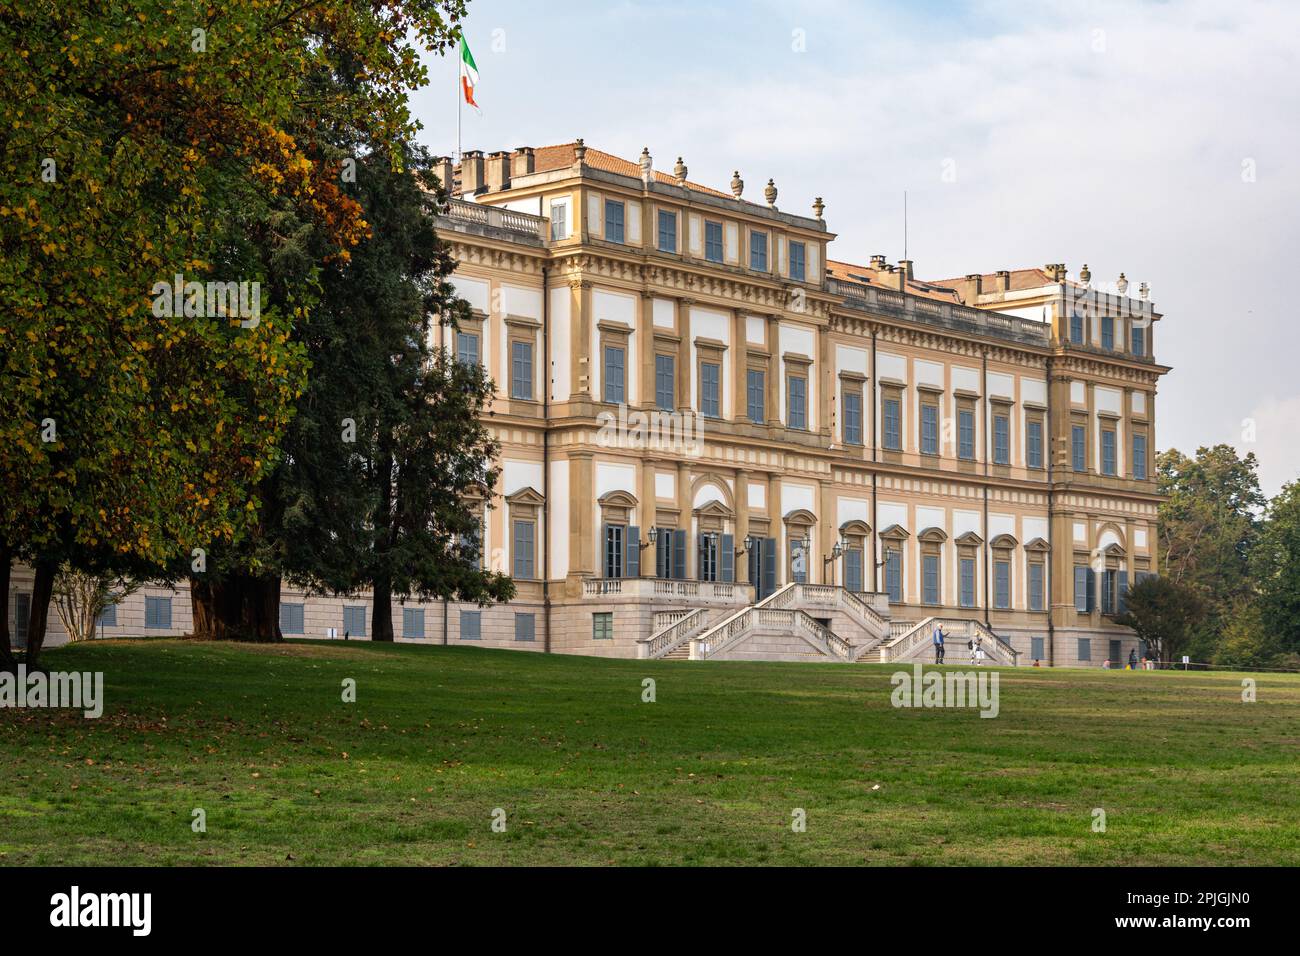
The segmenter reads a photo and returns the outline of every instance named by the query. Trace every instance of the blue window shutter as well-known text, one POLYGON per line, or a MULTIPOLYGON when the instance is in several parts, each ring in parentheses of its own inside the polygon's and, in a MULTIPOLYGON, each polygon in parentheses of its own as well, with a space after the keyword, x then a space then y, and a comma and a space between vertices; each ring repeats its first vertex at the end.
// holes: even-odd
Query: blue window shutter
POLYGON ((672 532, 673 538, 672 577, 679 579, 685 579, 687 563, 686 557, 687 537, 687 530, 679 529, 672 532))
POLYGON ((845 552, 845 586, 849 591, 859 592, 863 591, 862 570, 862 550, 852 549, 845 552))
POLYGON ((721 536, 721 548, 720 563, 721 571, 720 580, 725 583, 733 583, 735 575, 734 570, 735 555, 734 550, 734 536, 725 534, 721 536))
POLYGON ((762 543, 762 579, 764 594, 771 594, 776 590, 777 572, 777 538, 765 538, 762 543))
POLYGON ((1128 573, 1126 570, 1120 570, 1117 576, 1117 611, 1121 614, 1127 612, 1128 573))
POLYGON ((626 533, 627 537, 625 541, 626 557, 625 565, 627 577, 635 578, 640 576, 640 532, 638 526, 628 526, 626 533))
POLYGON ((1091 612, 1097 609, 1097 573, 1085 568, 1087 584, 1087 594, 1086 603, 1087 611, 1091 612))

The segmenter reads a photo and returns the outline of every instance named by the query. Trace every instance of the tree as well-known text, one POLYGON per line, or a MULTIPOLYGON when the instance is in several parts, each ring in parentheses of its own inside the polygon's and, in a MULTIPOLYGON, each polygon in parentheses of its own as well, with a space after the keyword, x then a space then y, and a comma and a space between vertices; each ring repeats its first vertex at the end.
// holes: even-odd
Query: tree
MULTIPOLYGON (((105 547, 124 558, 170 567, 212 542, 231 541, 260 520, 253 488, 270 472, 302 382, 303 360, 288 331, 311 307, 311 287, 300 283, 253 316, 212 307, 214 299, 186 294, 182 308, 163 311, 158 282, 261 281, 264 273, 224 271, 241 260, 238 225, 250 220, 266 228, 286 207, 321 230, 340 259, 367 231, 359 206, 340 189, 338 165, 313 142, 311 116, 353 127, 373 143, 387 143, 413 130, 405 95, 426 77, 408 36, 437 51, 455 38, 464 0, 331 0, 295 6, 212 0, 192 19, 160 0, 108 4, 69 0, 58 4, 6 5, 0 12, 0 443, 1 558, 30 561, 37 571, 29 627, 29 664, 38 661, 55 573, 64 562, 105 547), (318 97, 307 80, 330 70, 346 70, 363 81, 318 97)), ((0 667, 13 665, 7 626, 0 624, 0 667)))
POLYGON ((1259 537, 1251 556, 1251 562, 1258 588, 1259 627, 1276 650, 1300 654, 1300 480, 1286 484, 1269 505, 1259 537))
POLYGON ((107 573, 82 570, 65 564, 55 579, 53 590, 53 601, 60 619, 70 639, 75 642, 93 639, 99 618, 106 609, 119 603, 141 586, 138 582, 107 573))
POLYGON ((1259 514, 1267 502, 1259 488, 1256 459, 1252 452, 1240 458, 1229 445, 1199 448, 1193 460, 1174 449, 1160 454, 1157 459, 1158 485, 1165 498, 1158 511, 1160 559, 1163 576, 1197 596, 1205 617, 1192 623, 1188 649, 1202 659, 1212 659, 1223 629, 1235 608, 1251 598, 1254 589, 1250 553, 1260 531, 1259 514))
POLYGON ((1146 642, 1149 656, 1161 661, 1172 661, 1186 649, 1193 631, 1201 619, 1202 611, 1199 598, 1191 589, 1167 577, 1152 576, 1143 579, 1132 586, 1127 593, 1126 611, 1115 618, 1117 623, 1132 628, 1139 638, 1146 642))
POLYGON ((1226 623, 1219 646, 1214 658, 1214 663, 1234 668, 1269 667, 1277 663, 1280 647, 1275 635, 1265 625, 1258 601, 1244 602, 1236 608, 1226 623))

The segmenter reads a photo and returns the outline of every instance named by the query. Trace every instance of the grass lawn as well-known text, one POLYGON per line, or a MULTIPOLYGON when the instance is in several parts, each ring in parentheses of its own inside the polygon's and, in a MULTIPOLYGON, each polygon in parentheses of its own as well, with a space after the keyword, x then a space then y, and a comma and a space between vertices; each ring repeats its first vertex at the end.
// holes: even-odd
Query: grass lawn
POLYGON ((1300 677, 1256 675, 1258 702, 1241 702, 1241 674, 1003 669, 999 717, 981 720, 976 710, 892 708, 890 666, 612 661, 481 649, 304 642, 260 647, 149 640, 96 642, 47 652, 49 669, 105 672, 105 716, 93 721, 67 711, 0 710, 0 864, 25 864, 1297 864, 1300 851, 1300 677), (357 680, 357 703, 341 702, 344 678, 357 680), (657 702, 641 702, 644 677, 656 679, 657 702), (806 810, 807 832, 791 832, 793 809, 806 810), (190 829, 195 807, 206 810, 207 833, 190 829), (1106 810, 1106 833, 1092 832, 1094 807, 1106 810), (506 832, 491 831, 493 808, 506 811, 506 832))

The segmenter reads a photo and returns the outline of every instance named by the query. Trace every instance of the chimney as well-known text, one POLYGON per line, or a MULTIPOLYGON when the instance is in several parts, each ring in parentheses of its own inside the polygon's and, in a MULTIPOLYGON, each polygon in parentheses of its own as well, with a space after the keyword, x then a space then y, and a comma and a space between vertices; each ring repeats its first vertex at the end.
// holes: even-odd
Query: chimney
POLYGON ((995 291, 1006 293, 1010 291, 1010 271, 1006 270, 1001 270, 996 273, 995 291))
POLYGON ((511 178, 517 178, 531 174, 535 171, 535 155, 533 147, 517 147, 512 156, 511 169, 511 178))
POLYGON ((907 259, 901 259, 898 266, 900 271, 905 277, 907 281, 914 281, 913 260, 907 259))
POLYGON ((973 306, 978 302, 978 298, 982 293, 982 274, 967 274, 958 289, 959 296, 964 304, 973 306))
POLYGON ((499 191, 510 187, 510 178, 511 154, 506 151, 497 151, 490 154, 487 161, 487 181, 489 191, 499 191))
POLYGON ((462 153, 461 170, 461 196, 467 196, 472 195, 480 191, 484 185, 484 158, 481 150, 470 150, 462 153))
POLYGON ((451 158, 443 156, 433 158, 432 171, 449 197, 450 197, 454 188, 454 169, 451 158))
POLYGON ((880 277, 883 286, 889 289, 901 292, 905 291, 905 274, 901 269, 885 263, 884 268, 885 274, 880 277))
POLYGON ((885 255, 876 254, 871 257, 870 262, 871 268, 879 271, 883 271, 887 268, 885 255))

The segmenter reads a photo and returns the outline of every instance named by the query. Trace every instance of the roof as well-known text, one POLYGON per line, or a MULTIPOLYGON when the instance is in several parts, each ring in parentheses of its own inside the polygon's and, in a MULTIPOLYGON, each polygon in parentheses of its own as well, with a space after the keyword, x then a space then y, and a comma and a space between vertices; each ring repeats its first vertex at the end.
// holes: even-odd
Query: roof
MULTIPOLYGON (((604 171, 639 179, 642 173, 639 164, 588 146, 586 150, 584 160, 587 165, 604 171)), ((534 149, 535 171, 540 172, 572 166, 575 161, 575 142, 542 147, 534 149)), ((734 198, 731 193, 717 190, 687 180, 684 188, 710 195, 730 199, 734 198)), ((657 182, 672 185, 679 185, 677 179, 668 173, 655 169, 654 175, 657 182)))
MULTIPOLYGON (((1035 267, 1009 271, 1010 280, 1009 291, 1019 291, 1057 284, 1057 280, 1053 274, 1042 268, 1035 267)), ((982 273, 982 287, 986 292, 993 289, 998 278, 998 273, 982 273)), ((961 288, 966 276, 937 280, 937 284, 957 288, 961 288)), ((1067 284, 1077 285, 1079 284, 1068 279, 1067 284)))
MULTIPOLYGON (((896 290, 894 283, 896 279, 885 281, 883 272, 873 267, 828 259, 826 263, 827 271, 832 277, 842 281, 856 282, 875 287, 896 290)), ((936 283, 912 279, 907 281, 905 291, 919 296, 957 304, 961 304, 961 300, 954 288, 942 283, 936 283)))

